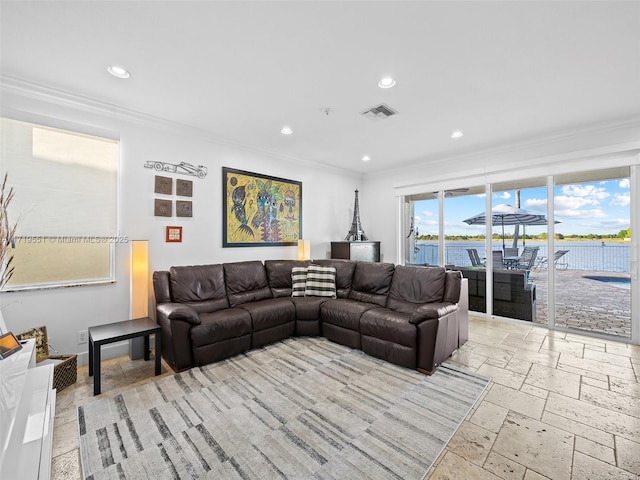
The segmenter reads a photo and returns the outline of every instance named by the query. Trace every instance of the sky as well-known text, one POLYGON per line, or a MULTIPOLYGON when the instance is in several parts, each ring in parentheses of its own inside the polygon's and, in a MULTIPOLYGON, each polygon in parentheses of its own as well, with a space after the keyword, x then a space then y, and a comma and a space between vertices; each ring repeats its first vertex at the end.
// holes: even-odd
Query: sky
MULTIPOLYGON (((555 232, 565 235, 608 234, 618 234, 619 231, 630 227, 630 182, 627 178, 622 179, 563 185, 554 187, 555 202, 554 209, 555 220, 560 222, 555 225, 555 232)), ((485 208, 485 194, 480 195, 464 195, 445 198, 444 214, 445 218, 445 235, 473 235, 485 233, 485 225, 468 225, 462 221, 482 212, 485 208)), ((414 207, 414 221, 419 235, 427 234, 438 235, 438 204, 437 199, 417 201, 414 207)), ((547 208, 547 187, 521 189, 521 208, 539 213, 546 214, 547 208)), ((515 190, 493 193, 492 206, 503 203, 515 206, 515 190)), ((547 231, 547 226, 529 226, 526 230, 527 234, 537 234, 547 231)), ((505 234, 513 233, 514 226, 505 226, 505 234)), ((501 227, 494 225, 494 233, 501 233, 501 227)))

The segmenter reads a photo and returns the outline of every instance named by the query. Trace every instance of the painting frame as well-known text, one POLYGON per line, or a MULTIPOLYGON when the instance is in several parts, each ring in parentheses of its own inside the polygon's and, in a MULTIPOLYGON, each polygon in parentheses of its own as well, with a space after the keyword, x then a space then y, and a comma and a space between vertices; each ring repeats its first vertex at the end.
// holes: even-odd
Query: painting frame
POLYGON ((166 243, 182 243, 182 226, 166 226, 166 243))
POLYGON ((222 187, 223 225, 222 232, 223 248, 235 247, 295 246, 302 237, 302 182, 273 176, 226 167, 222 167, 222 187))

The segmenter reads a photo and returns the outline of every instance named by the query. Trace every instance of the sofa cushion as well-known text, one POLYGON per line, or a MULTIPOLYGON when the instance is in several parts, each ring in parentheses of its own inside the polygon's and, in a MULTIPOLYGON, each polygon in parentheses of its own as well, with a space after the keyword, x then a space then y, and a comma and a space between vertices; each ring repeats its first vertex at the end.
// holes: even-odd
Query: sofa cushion
POLYGON ((336 294, 337 298, 347 298, 352 284, 353 276, 357 262, 344 259, 319 259, 317 260, 313 260, 313 264, 324 266, 334 267, 336 270, 336 294))
POLYGON ((394 265, 390 263, 372 262, 364 262, 358 261, 355 270, 351 289, 348 298, 354 300, 375 304, 381 306, 385 306, 394 271, 394 265))
POLYGON ((304 297, 305 295, 307 276, 308 267, 293 267, 290 274, 292 287, 291 292, 291 297, 304 297))
POLYGON ((185 266, 171 267, 169 272, 171 290, 173 301, 177 303, 184 303, 194 307, 197 312, 211 312, 224 309, 229 307, 226 292, 223 267, 219 264, 211 265, 185 266))
POLYGON ((231 308, 245 303, 263 300, 268 298, 272 298, 272 294, 268 284, 266 271, 261 261, 247 261, 245 262, 236 262, 223 264, 228 299, 231 308))
POLYGON ((205 313, 200 315, 201 324, 193 327, 190 332, 193 347, 197 347, 214 343, 251 334, 251 318, 249 313, 245 310, 238 308, 231 308, 211 313, 205 313))
POLYGON ((395 269, 386 306, 391 310, 407 313, 412 313, 415 309, 424 304, 431 303, 438 303, 442 302, 445 291, 445 269, 441 267, 411 267, 398 265, 395 269))
POLYGON ((409 347, 417 347, 417 329, 415 325, 410 323, 411 314, 392 311, 386 308, 376 308, 367 311, 362 316, 360 320, 360 330, 361 334, 409 347))
POLYGON ((251 317, 252 333, 295 321, 295 306, 288 297, 286 298, 278 298, 246 303, 237 307, 248 311, 251 317))
POLYGON ((291 275, 293 267, 306 267, 311 261, 285 260, 265 260, 264 265, 266 272, 270 289, 274 298, 281 297, 288 297, 292 295, 292 280, 291 275))
POLYGON ((305 297, 323 297, 336 298, 336 285, 335 281, 336 277, 336 269, 333 267, 328 266, 328 267, 311 264, 307 269, 305 292, 305 297))
POLYGON ((351 330, 359 331, 360 325, 360 318, 365 311, 378 307, 378 305, 347 299, 330 299, 323 303, 320 308, 321 319, 323 323, 334 325, 351 330))

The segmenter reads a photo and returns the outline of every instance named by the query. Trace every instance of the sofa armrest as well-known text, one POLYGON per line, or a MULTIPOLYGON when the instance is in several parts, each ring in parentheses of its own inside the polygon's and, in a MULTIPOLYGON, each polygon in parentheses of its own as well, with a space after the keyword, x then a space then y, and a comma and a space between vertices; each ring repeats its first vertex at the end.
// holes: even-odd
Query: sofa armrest
POLYGON ((169 320, 174 320, 185 321, 193 325, 197 325, 201 323, 198 313, 192 308, 187 305, 176 303, 164 303, 157 306, 157 312, 169 320))
POLYGON ((429 303, 421 306, 414 311, 409 321, 411 324, 418 325, 426 320, 438 319, 458 310, 458 304, 454 303, 429 303))

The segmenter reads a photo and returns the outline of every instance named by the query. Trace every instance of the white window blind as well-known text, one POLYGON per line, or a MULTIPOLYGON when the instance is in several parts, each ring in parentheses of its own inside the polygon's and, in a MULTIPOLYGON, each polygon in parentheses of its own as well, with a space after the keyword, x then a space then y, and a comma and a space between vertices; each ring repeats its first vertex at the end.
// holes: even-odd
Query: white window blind
POLYGON ((113 278, 112 260, 113 243, 122 240, 117 238, 117 185, 118 141, 92 136, 6 118, 1 118, 1 144, 0 171, 8 173, 8 183, 14 188, 15 194, 9 211, 10 221, 18 223, 14 245, 15 273, 5 289, 39 286, 50 286, 109 280, 113 278))

